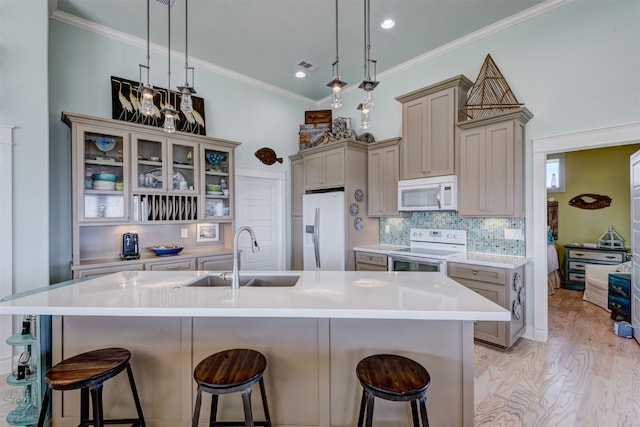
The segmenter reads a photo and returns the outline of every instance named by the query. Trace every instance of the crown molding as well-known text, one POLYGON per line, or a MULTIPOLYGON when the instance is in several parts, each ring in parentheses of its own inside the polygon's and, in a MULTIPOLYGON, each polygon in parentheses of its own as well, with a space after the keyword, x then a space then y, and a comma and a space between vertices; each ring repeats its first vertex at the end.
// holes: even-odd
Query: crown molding
MULTIPOLYGON (((146 49, 147 44, 146 40, 131 35, 111 28, 76 16, 57 9, 57 0, 50 0, 51 10, 50 18, 59 22, 126 44, 142 49, 146 49)), ((244 83, 248 85, 311 105, 316 105, 316 101, 311 99, 266 83, 237 72, 216 65, 198 58, 189 56, 189 62, 191 66, 196 66, 201 69, 244 83)), ((150 42, 149 50, 156 55, 167 56, 167 51, 166 47, 150 42)), ((178 60, 183 59, 184 53, 172 49, 170 53, 172 58, 178 60)))

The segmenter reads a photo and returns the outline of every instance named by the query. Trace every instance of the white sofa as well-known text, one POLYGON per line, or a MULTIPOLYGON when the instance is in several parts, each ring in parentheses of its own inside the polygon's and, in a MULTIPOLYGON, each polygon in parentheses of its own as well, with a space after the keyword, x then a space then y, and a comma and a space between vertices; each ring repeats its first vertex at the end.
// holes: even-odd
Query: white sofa
POLYGON ((593 264, 585 264, 585 288, 583 298, 583 300, 587 301, 599 306, 608 311, 610 311, 608 308, 608 274, 620 271, 628 271, 629 266, 627 262, 622 264, 607 265, 593 264))

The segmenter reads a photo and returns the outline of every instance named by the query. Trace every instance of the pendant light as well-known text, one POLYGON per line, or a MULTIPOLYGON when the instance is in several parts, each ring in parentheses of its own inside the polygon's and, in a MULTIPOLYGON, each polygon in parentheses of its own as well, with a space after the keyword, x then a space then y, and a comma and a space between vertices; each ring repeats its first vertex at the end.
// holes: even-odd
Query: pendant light
POLYGON ((154 98, 159 92, 149 82, 149 73, 150 67, 149 63, 150 57, 150 34, 149 30, 150 26, 150 15, 149 6, 150 0, 147 0, 147 50, 146 65, 142 64, 139 64, 139 74, 140 74, 138 90, 142 98, 141 103, 141 111, 143 115, 150 116, 154 114, 154 98), (146 69, 147 82, 142 84, 142 68, 146 69))
POLYGON ((168 15, 168 75, 167 98, 165 105, 161 112, 164 116, 163 130, 168 133, 174 133, 176 129, 175 126, 175 116, 179 113, 174 108, 171 102, 171 50, 170 46, 171 34, 171 15, 170 13, 171 5, 169 1, 167 5, 168 15))
POLYGON ((361 124, 367 123, 366 129, 371 124, 368 116, 365 121, 364 115, 368 115, 370 111, 374 108, 373 96, 372 92, 379 83, 376 79, 376 60, 372 60, 370 57, 370 0, 364 0, 364 79, 358 87, 364 90, 364 93, 361 110, 363 115, 361 124), (371 76, 371 69, 373 66, 373 80, 371 76))
POLYGON ((369 109, 363 106, 363 103, 360 103, 357 108, 357 110, 361 112, 361 128, 364 129, 369 129, 370 125, 370 118, 369 109))
POLYGON ((194 82, 194 68, 188 66, 188 0, 185 0, 185 81, 184 86, 176 86, 181 93, 181 103, 180 108, 184 113, 188 113, 192 112, 193 108, 192 98, 191 95, 196 93, 194 87, 189 85, 188 75, 190 69, 192 76, 192 82, 194 82))
POLYGON ((335 29, 336 41, 336 56, 335 60, 332 64, 333 72, 333 80, 326 85, 332 88, 331 107, 334 108, 340 108, 342 105, 341 93, 342 87, 348 83, 341 80, 339 74, 338 65, 339 61, 338 38, 338 0, 335 0, 335 19, 336 25, 335 29))

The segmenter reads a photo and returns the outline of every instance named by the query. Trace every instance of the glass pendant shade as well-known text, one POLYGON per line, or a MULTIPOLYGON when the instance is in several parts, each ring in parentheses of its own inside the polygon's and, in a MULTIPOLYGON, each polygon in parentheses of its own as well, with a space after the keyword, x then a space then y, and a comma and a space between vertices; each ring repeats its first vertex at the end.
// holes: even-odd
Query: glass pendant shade
POLYGON ((335 91, 332 93, 331 100, 331 107, 334 108, 338 108, 342 107, 341 91, 335 91))
POLYGON ((176 131, 175 122, 175 117, 177 112, 170 103, 163 109, 164 119, 163 130, 168 133, 173 133, 176 131))
POLYGON ((366 110, 368 111, 374 109, 375 105, 374 106, 373 96, 373 92, 371 91, 366 91, 364 92, 363 101, 363 111, 366 110))
POLYGON ((157 91, 153 87, 150 83, 145 83, 141 85, 139 90, 142 97, 141 104, 141 113, 147 116, 151 116, 154 115, 154 103, 153 99, 157 91))
POLYGON ((178 86, 178 89, 181 93, 181 101, 180 108, 184 113, 188 113, 193 111, 193 105, 192 94, 196 92, 193 87, 189 86, 188 83, 185 83, 185 86, 178 86))
POLYGON ((370 115, 368 110, 362 110, 361 115, 361 128, 364 129, 369 129, 370 125, 370 115))
POLYGON ((192 98, 189 92, 185 94, 184 92, 182 93, 180 109, 185 113, 192 112, 193 108, 192 98))

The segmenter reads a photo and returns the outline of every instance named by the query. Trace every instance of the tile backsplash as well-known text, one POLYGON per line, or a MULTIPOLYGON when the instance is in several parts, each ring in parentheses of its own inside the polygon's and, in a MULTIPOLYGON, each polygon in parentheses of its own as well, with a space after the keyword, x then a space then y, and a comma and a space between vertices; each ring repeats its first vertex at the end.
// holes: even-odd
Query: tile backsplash
POLYGON ((409 245, 409 233, 411 228, 454 229, 466 230, 468 251, 504 255, 525 256, 525 241, 504 239, 504 229, 521 229, 524 236, 525 218, 460 218, 456 212, 413 212, 410 216, 406 217, 380 218, 380 243, 386 244, 409 245), (389 232, 385 232, 388 226, 389 232))

